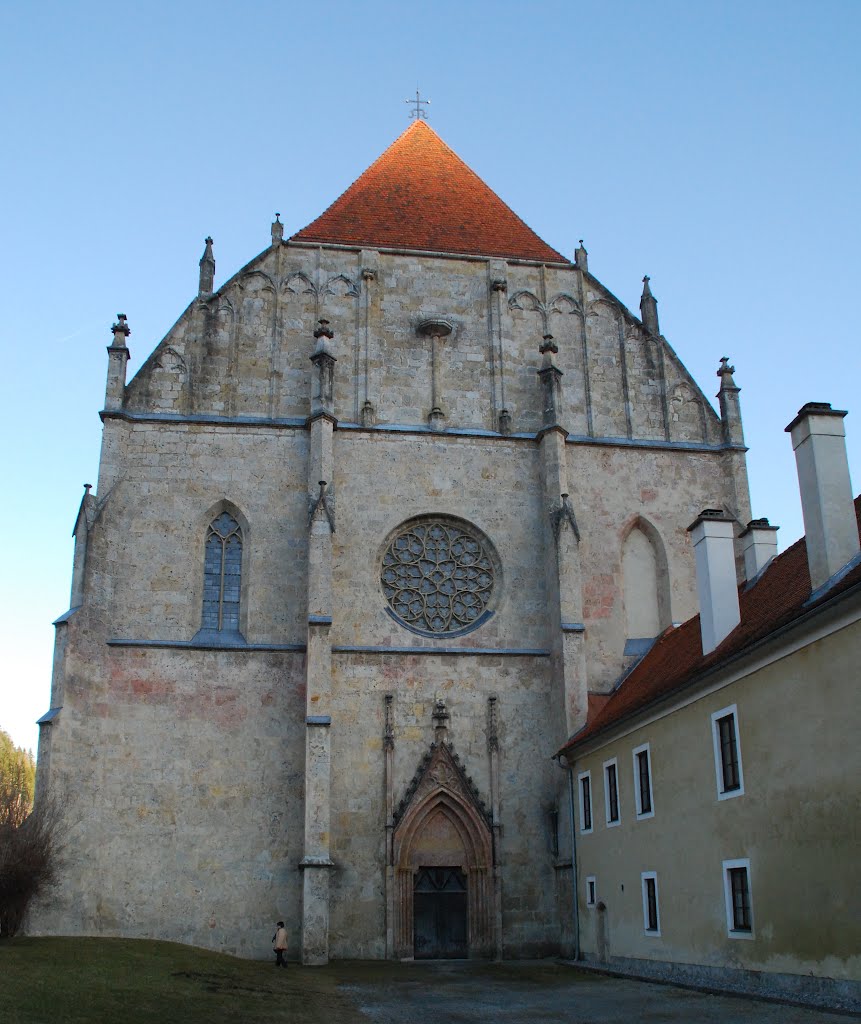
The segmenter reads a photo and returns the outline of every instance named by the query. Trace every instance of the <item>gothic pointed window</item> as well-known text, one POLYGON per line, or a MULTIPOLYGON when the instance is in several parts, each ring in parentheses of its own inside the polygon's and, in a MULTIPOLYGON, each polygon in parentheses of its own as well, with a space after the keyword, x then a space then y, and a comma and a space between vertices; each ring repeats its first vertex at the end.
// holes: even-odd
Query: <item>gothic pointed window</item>
POLYGON ((239 621, 242 554, 242 533, 239 523, 225 510, 208 527, 205 548, 203 601, 201 630, 225 635, 239 633, 239 621))

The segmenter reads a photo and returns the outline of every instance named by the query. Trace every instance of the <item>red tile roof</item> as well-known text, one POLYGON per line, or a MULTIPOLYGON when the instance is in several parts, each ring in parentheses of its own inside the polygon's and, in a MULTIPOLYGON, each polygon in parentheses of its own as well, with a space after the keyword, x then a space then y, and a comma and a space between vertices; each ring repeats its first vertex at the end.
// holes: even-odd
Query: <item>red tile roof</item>
POLYGON ((298 241, 353 245, 371 248, 392 248, 525 259, 551 263, 570 262, 544 242, 453 152, 423 120, 416 120, 322 215, 291 238, 298 241))
MULTIPOLYGON (((739 590, 741 622, 708 657, 702 654, 699 614, 676 628, 668 628, 644 657, 603 704, 593 703, 590 696, 587 725, 570 739, 561 752, 573 751, 582 743, 604 730, 690 683, 705 672, 716 668, 804 614, 812 608, 861 583, 861 564, 856 565, 813 604, 805 606, 811 593, 805 538, 802 538, 772 561, 752 587, 742 584, 739 590)), ((861 494, 855 501, 856 516, 861 534, 861 494)))

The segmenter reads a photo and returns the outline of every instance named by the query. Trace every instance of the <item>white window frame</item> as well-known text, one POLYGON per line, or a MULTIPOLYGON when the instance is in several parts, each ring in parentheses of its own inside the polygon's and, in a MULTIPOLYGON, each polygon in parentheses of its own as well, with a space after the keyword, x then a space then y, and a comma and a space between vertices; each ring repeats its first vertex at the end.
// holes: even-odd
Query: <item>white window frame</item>
POLYGON ((641 884, 643 907, 643 914, 644 934, 651 937, 660 937, 661 935, 658 880, 656 871, 646 871, 641 873, 641 884), (646 880, 654 880, 656 922, 657 926, 654 930, 649 928, 648 900, 646 880))
POLYGON ((722 863, 723 880, 727 926, 727 934, 729 938, 751 940, 755 938, 755 923, 752 892, 752 882, 749 857, 737 859, 725 860, 722 863), (733 898, 730 874, 730 870, 736 868, 742 868, 746 870, 748 897, 750 912, 751 926, 750 930, 740 930, 734 929, 733 904, 733 898))
POLYGON ((578 776, 578 792, 580 819, 580 833, 584 835, 593 833, 595 815, 594 796, 594 790, 592 786, 591 775, 591 770, 582 772, 578 776), (585 808, 583 798, 583 789, 582 780, 588 780, 588 784, 590 799, 590 807, 591 823, 588 828, 584 828, 585 818, 585 808))
POLYGON ((621 824, 621 810, 620 783, 618 767, 618 759, 614 757, 603 763, 604 792, 605 800, 605 821, 608 828, 617 826, 621 824), (608 769, 611 765, 615 767, 616 800, 617 816, 616 820, 610 820, 610 795, 608 783, 608 769))
POLYGON ((719 801, 733 798, 744 795, 744 779, 739 731, 739 721, 737 705, 733 704, 711 714, 713 744, 715 764, 717 795, 719 801), (723 763, 721 754, 720 733, 718 721, 732 714, 736 750, 738 765, 739 785, 737 789, 727 790, 723 789, 723 763))
POLYGON ((633 749, 632 754, 633 776, 636 814, 636 820, 643 820, 654 817, 654 802, 650 748, 650 743, 645 743, 633 749), (648 782, 650 810, 644 812, 642 806, 638 755, 645 752, 648 772, 648 782))
POLYGON ((585 877, 585 906, 588 908, 594 908, 597 904, 597 881, 595 875, 590 875, 585 877), (590 883, 591 885, 591 901, 590 898, 590 883))

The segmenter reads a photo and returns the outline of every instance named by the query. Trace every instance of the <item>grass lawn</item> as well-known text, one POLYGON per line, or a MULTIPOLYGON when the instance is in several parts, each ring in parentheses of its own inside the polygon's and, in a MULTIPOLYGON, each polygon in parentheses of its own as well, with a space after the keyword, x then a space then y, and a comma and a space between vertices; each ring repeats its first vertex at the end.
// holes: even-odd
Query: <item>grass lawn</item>
POLYGON ((287 970, 276 970, 274 963, 243 960, 183 945, 156 941, 90 938, 21 938, 0 941, 0 1020, 5 1024, 187 1024, 302 1022, 306 1024, 368 1024, 366 1020, 338 990, 336 976, 323 968, 303 968, 291 963, 287 970))

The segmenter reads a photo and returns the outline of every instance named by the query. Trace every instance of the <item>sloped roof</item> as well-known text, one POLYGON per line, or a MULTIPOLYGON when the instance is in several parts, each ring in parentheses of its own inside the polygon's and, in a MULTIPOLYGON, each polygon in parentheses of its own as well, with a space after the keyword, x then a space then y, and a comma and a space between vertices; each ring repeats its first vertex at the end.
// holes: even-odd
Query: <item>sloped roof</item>
MULTIPOLYGON (((740 622, 716 649, 706 656, 702 654, 700 616, 695 616, 676 628, 668 628, 644 657, 603 704, 590 702, 586 726, 571 737, 561 752, 573 751, 588 739, 695 680, 703 673, 716 668, 822 603, 861 583, 861 564, 857 565, 814 603, 807 605, 811 590, 805 539, 803 537, 772 561, 749 590, 744 582, 739 588, 740 622)), ((861 535, 861 494, 855 501, 855 511, 861 535)))
POLYGON ((423 120, 416 120, 322 215, 290 239, 323 244, 343 244, 374 248, 392 248, 534 260, 539 262, 564 263, 571 262, 544 242, 459 158, 423 120))

